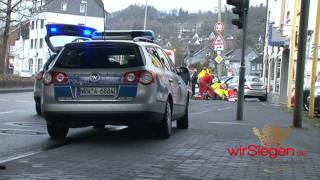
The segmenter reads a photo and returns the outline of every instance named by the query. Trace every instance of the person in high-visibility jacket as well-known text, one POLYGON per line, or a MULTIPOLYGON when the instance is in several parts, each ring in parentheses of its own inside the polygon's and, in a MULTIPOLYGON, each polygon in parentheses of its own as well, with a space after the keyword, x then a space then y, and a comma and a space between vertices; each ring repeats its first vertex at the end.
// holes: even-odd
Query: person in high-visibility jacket
POLYGON ((210 74, 210 70, 206 69, 203 69, 203 71, 201 71, 198 76, 200 75, 199 82, 199 92, 201 97, 205 96, 204 95, 208 90, 212 82, 213 76, 214 75, 210 74), (201 73, 204 72, 204 75, 200 73, 201 73))

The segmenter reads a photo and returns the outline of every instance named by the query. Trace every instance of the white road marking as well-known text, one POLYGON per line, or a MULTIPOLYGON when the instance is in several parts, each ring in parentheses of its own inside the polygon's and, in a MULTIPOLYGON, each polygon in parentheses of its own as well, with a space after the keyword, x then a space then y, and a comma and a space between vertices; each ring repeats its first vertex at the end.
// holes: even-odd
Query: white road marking
POLYGON ((217 111, 222 111, 232 109, 232 107, 226 107, 222 108, 218 108, 217 111))
POLYGON ((6 114, 19 113, 23 113, 28 111, 22 111, 18 110, 20 111, 14 110, 12 111, 10 111, 0 112, 0 115, 6 114))
POLYGON ((246 125, 242 123, 230 122, 207 122, 210 124, 222 124, 235 125, 246 125))
POLYGON ((206 110, 198 112, 192 112, 189 114, 202 114, 210 111, 210 109, 206 110))
POLYGON ((29 152, 21 154, 8 157, 9 158, 0 159, 0 164, 15 160, 31 156, 39 153, 43 151, 32 151, 30 152, 29 152))
POLYGON ((28 102, 26 103, 31 102, 33 101, 28 100, 30 101, 24 100, 16 100, 15 102, 19 103, 23 103, 28 102))

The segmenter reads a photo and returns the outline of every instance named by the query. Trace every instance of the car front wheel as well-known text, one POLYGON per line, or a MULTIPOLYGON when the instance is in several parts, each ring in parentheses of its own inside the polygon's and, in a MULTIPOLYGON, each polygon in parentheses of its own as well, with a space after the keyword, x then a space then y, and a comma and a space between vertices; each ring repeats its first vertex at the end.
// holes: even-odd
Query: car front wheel
POLYGON ((64 139, 66 136, 68 132, 69 128, 62 127, 58 127, 52 124, 47 123, 47 129, 49 136, 53 139, 64 139))
POLYGON ((172 128, 172 111, 171 106, 169 100, 166 104, 165 112, 163 116, 163 118, 158 129, 159 137, 162 138, 169 138, 171 134, 172 128))
POLYGON ((179 119, 178 119, 176 123, 177 123, 177 129, 188 129, 189 123, 188 108, 189 104, 189 100, 187 100, 185 111, 185 113, 183 117, 179 119))

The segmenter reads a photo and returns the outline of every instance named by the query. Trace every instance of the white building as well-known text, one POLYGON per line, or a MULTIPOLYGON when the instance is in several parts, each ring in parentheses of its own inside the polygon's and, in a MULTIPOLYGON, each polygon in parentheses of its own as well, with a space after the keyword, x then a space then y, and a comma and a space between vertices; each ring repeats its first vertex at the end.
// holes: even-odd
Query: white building
MULTIPOLYGON (((290 53, 291 49, 293 15, 294 9, 294 4, 295 0, 269 0, 268 9, 268 19, 269 25, 268 25, 266 49, 267 54, 264 61, 266 70, 265 75, 267 80, 269 93, 268 100, 275 103, 286 104, 287 102, 287 98, 292 96, 287 94, 288 85, 290 53)), ((310 86, 310 77, 312 68, 315 28, 318 0, 310 0, 308 31, 307 52, 307 56, 305 70, 305 87, 310 86)), ((299 26, 300 14, 301 0, 299 0, 298 13, 296 21, 297 31, 296 42, 298 42, 299 26)), ((294 86, 297 56, 297 46, 294 50, 294 78, 292 84, 294 86)), ((320 69, 320 64, 318 60, 318 73, 320 69)), ((320 59, 319 55, 318 59, 320 59)))
POLYGON ((45 38, 46 32, 45 25, 53 23, 71 24, 78 25, 83 25, 94 28, 103 32, 105 23, 105 13, 102 0, 44 0, 42 6, 40 6, 41 12, 37 14, 30 20, 29 37, 28 39, 21 38, 17 41, 15 49, 15 62, 14 73, 17 74, 22 70, 29 70, 33 74, 37 73, 42 66, 49 57, 50 53, 47 46, 45 42, 45 38))

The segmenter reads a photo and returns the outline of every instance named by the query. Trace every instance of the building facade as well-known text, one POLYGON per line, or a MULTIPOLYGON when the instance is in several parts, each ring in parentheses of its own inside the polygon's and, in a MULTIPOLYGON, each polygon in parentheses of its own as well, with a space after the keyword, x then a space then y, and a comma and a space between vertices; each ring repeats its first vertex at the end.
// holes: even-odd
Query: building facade
POLYGON ((18 74, 23 70, 29 70, 33 74, 37 73, 45 62, 50 56, 50 52, 45 42, 45 38, 46 32, 45 25, 48 24, 57 23, 66 24, 83 25, 95 28, 98 30, 103 31, 105 26, 105 14, 104 5, 102 0, 92 0, 88 1, 84 0, 46 0, 38 7, 40 12, 35 14, 33 18, 30 20, 29 33, 28 40, 20 37, 15 44, 14 74, 18 74))
MULTIPOLYGON (((296 21, 296 28, 297 26, 296 35, 295 48, 291 50, 292 34, 292 29, 294 10, 294 6, 295 0, 269 0, 268 3, 267 29, 264 62, 264 71, 263 76, 268 88, 268 101, 274 103, 286 105, 288 98, 292 96, 288 94, 288 86, 290 63, 290 52, 293 51, 294 64, 293 65, 294 69, 292 85, 290 88, 294 88, 295 80, 295 74, 298 50, 297 47, 298 43, 299 27, 301 0, 298 0, 298 11, 296 21)), ((314 34, 316 20, 317 6, 318 1, 312 0, 310 1, 309 14, 307 50, 304 85, 307 89, 310 85, 310 83, 314 45, 314 34)), ((318 60, 318 67, 320 65, 318 60)), ((317 71, 319 73, 319 67, 317 71)), ((319 55, 318 59, 320 59, 319 55)))

